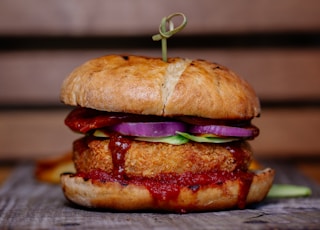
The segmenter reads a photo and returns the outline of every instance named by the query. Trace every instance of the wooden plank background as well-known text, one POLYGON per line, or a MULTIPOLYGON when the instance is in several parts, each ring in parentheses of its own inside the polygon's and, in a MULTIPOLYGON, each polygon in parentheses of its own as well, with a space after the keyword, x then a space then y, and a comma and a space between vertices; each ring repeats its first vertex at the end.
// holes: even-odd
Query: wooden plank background
POLYGON ((188 24, 186 28, 168 41, 169 56, 178 56, 207 59, 227 66, 251 83, 261 99, 263 111, 261 118, 254 120, 261 130, 261 135, 252 143, 257 155, 277 157, 296 156, 320 156, 320 113, 320 1, 286 0, 281 1, 271 0, 242 1, 220 0, 164 0, 160 1, 146 0, 120 0, 116 1, 106 0, 65 0, 29 0, 27 5, 23 0, 1 0, 0 8, 0 159, 23 158, 36 158, 68 151, 72 140, 77 136, 69 131, 63 124, 63 120, 68 110, 59 103, 59 92, 62 81, 75 67, 92 58, 110 53, 129 53, 141 55, 161 56, 160 42, 153 42, 150 37, 157 32, 161 18, 175 12, 184 12, 188 18, 188 24))
POLYGON ((233 33, 289 31, 305 31, 316 30, 320 29, 319 11, 320 3, 316 0, 285 0, 281 1, 273 0, 243 0, 239 1, 227 0, 191 0, 187 1, 181 0, 138 0, 134 1, 128 0, 90 0, 71 0, 67 1, 61 0, 29 0, 27 5, 24 0, 1 0, 1 9, 0 33, 4 35, 12 34, 17 35, 64 35, 73 36, 96 35, 125 35, 123 36, 155 33, 161 18, 175 12, 182 12, 186 14, 189 20, 188 29, 184 30, 183 34, 233 33))

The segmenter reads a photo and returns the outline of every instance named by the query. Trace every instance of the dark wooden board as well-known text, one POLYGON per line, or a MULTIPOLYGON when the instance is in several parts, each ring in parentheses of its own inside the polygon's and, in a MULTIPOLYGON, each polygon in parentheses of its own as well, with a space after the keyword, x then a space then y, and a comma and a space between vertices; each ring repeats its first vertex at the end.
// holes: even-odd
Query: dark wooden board
MULTIPOLYGON (((308 48, 275 48, 265 49, 257 47, 255 49, 237 48, 193 48, 188 47, 176 48, 170 46, 168 52, 169 57, 174 57, 178 56, 193 59, 204 59, 212 62, 216 62, 227 67, 250 83, 261 100, 303 100, 320 99, 320 93, 319 89, 320 81, 319 75, 320 71, 320 49, 316 48, 312 49, 308 48)), ((83 47, 79 50, 42 50, 16 51, 0 52, 0 66, 1 70, 0 85, 0 104, 51 104, 60 105, 59 95, 61 86, 63 81, 71 72, 76 67, 91 59, 105 55, 129 53, 129 54, 150 56, 157 57, 161 56, 161 51, 160 44, 155 43, 154 48, 150 49, 137 48, 131 49, 122 48, 116 49, 109 49, 87 50, 83 47)), ((151 35, 146 35, 147 38, 151 40, 151 35)))
POLYGON ((174 12, 184 12, 188 18, 188 28, 182 33, 213 33, 282 31, 295 31, 318 30, 320 25, 319 1, 313 0, 304 1, 300 0, 285 0, 281 1, 273 0, 258 0, 254 1, 246 0, 241 1, 209 0, 191 0, 187 1, 181 0, 168 0, 156 1, 140 0, 136 1, 124 0, 120 1, 104 0, 95 0, 87 1, 83 0, 73 1, 56 0, 47 2, 36 0, 29 0, 27 5, 18 1, 2 0, 0 10, 0 34, 14 34, 18 35, 29 34, 38 34, 75 36, 88 35, 133 35, 145 33, 154 33, 162 17, 167 16, 174 12))
POLYGON ((266 163, 277 170, 276 183, 292 183, 310 186, 313 191, 312 196, 305 198, 283 199, 267 199, 259 205, 251 206, 244 210, 236 210, 202 213, 178 214, 136 213, 114 213, 106 211, 83 210, 70 205, 65 199, 59 186, 41 183, 37 182, 33 177, 34 164, 30 163, 20 164, 0 190, 0 223, 1 229, 95 229, 99 228, 108 229, 124 229, 128 230, 133 229, 190 229, 319 229, 320 225, 320 186, 306 179, 303 175, 299 174, 294 166, 280 164, 275 162, 268 162, 266 163))

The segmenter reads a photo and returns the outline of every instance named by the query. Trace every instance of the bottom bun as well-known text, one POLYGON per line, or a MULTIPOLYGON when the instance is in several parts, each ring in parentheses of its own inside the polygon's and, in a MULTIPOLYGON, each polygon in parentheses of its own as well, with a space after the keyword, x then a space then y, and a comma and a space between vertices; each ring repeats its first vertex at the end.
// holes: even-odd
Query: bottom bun
MULTIPOLYGON (((241 183, 240 179, 234 180, 229 180, 219 185, 209 185, 203 186, 195 191, 187 187, 181 188, 178 197, 174 199, 162 200, 156 200, 151 194, 147 188, 142 185, 131 184, 125 185, 115 182, 106 182, 104 183, 99 181, 85 180, 81 177, 70 174, 63 174, 61 177, 62 188, 65 196, 71 202, 84 207, 121 211, 137 211, 142 210, 185 213, 186 212, 212 211, 230 209, 239 207, 239 202, 241 183)), ((272 184, 275 172, 268 167, 267 169, 256 171, 246 199, 246 205, 262 201, 266 196, 272 184)))

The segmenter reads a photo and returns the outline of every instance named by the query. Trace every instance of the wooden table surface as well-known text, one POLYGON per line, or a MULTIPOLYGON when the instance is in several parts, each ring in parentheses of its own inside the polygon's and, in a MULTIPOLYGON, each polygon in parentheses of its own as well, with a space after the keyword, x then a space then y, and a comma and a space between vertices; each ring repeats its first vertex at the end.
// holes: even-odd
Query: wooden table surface
POLYGON ((277 171, 275 183, 287 183, 307 186, 312 189, 312 195, 308 197, 273 199, 268 198, 258 205, 251 206, 244 210, 233 210, 216 212, 180 214, 162 214, 142 212, 138 213, 116 213, 108 211, 85 210, 72 206, 63 196, 60 186, 40 182, 35 179, 33 174, 35 167, 35 163, 31 161, 1 163, 0 172, 0 226, 9 229, 68 229, 73 228, 80 229, 96 228, 122 229, 227 229, 318 229, 320 225, 320 179, 319 159, 295 160, 286 161, 285 160, 264 160, 263 164, 270 166, 277 171))

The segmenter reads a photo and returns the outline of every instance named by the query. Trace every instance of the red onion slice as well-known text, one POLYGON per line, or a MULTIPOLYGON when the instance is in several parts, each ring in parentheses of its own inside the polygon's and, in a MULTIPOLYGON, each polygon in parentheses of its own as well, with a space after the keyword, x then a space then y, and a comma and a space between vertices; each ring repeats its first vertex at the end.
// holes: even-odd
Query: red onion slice
POLYGON ((176 135, 176 132, 185 132, 186 130, 186 125, 180 122, 123 122, 112 126, 112 129, 117 132, 123 135, 131 136, 146 137, 163 137, 176 135))
POLYGON ((249 128, 244 128, 227 126, 213 125, 202 125, 204 126, 199 125, 195 125, 188 129, 189 133, 202 134, 206 133, 209 134, 214 134, 219 136, 236 137, 253 137, 257 135, 258 129, 253 126, 249 128))

